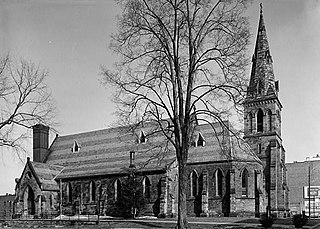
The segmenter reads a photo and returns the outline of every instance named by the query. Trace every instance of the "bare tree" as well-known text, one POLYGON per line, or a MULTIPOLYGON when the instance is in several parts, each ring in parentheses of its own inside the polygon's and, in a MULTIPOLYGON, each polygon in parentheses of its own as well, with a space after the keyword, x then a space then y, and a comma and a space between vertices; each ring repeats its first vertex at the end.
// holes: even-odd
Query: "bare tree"
POLYGON ((250 37, 247 18, 242 15, 247 6, 245 0, 128 0, 119 2, 123 10, 122 14, 119 19, 119 31, 112 36, 111 49, 120 56, 120 60, 116 63, 114 70, 103 69, 103 82, 117 89, 114 98, 119 107, 119 117, 124 124, 129 124, 150 121, 157 123, 162 133, 175 149, 178 166, 179 179, 178 198, 178 219, 177 228, 187 228, 186 191, 187 177, 185 173, 189 149, 193 133, 193 127, 196 122, 206 122, 211 123, 219 121, 224 126, 223 120, 235 111, 239 111, 247 81, 245 75, 245 71, 248 61, 246 54, 248 41, 250 37), (163 122, 164 119, 169 120, 170 124, 163 122))
POLYGON ((24 140, 28 137, 28 129, 38 123, 50 125, 54 123, 55 109, 54 109, 52 97, 45 82, 45 78, 48 76, 48 72, 41 69, 33 63, 23 60, 16 62, 12 61, 8 55, 0 59, 0 143, 0 147, 7 147, 16 151, 20 158, 20 152, 27 152, 23 145, 24 140))

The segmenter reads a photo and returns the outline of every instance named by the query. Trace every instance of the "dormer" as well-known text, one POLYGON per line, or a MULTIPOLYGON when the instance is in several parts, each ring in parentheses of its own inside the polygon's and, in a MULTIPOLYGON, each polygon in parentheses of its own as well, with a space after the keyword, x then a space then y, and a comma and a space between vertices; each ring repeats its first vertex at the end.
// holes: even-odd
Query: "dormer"
POLYGON ((196 143, 196 146, 200 146, 204 147, 205 145, 205 140, 202 135, 203 134, 199 133, 198 136, 196 143))
POLYGON ((76 142, 78 141, 74 141, 73 148, 72 146, 71 152, 79 152, 80 151, 80 147, 78 143, 76 142))
POLYGON ((146 136, 143 131, 141 131, 139 139, 139 143, 146 143, 147 139, 146 136))

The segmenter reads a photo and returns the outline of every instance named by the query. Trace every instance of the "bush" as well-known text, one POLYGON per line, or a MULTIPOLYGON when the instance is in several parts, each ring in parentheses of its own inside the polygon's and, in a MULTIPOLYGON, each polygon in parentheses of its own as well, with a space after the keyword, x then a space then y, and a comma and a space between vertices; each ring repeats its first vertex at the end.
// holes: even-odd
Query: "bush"
POLYGON ((297 228, 302 228, 305 224, 306 226, 306 224, 308 220, 307 216, 304 214, 297 214, 293 216, 292 221, 296 229, 297 228))
POLYGON ((264 228, 268 228, 272 226, 276 217, 273 215, 272 215, 269 217, 268 218, 266 213, 262 213, 260 217, 259 221, 264 228))

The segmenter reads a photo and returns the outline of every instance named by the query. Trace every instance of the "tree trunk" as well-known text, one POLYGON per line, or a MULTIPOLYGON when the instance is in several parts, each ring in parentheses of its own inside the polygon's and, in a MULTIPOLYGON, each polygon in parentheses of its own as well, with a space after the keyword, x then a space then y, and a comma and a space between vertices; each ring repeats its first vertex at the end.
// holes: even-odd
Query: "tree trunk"
POLYGON ((179 229, 183 229, 188 228, 187 215, 187 211, 186 192, 186 185, 187 181, 185 173, 186 163, 186 161, 180 159, 178 163, 179 164, 178 169, 179 176, 178 195, 178 219, 176 228, 179 229))

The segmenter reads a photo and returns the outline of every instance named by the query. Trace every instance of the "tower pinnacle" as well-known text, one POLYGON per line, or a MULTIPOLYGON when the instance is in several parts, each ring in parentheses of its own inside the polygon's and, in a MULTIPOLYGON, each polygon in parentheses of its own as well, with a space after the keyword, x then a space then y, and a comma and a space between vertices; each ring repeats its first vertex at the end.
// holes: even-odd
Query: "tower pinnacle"
POLYGON ((277 88, 275 84, 273 69, 273 63, 269 47, 263 15, 263 7, 260 2, 260 16, 256 41, 254 53, 252 59, 252 67, 250 81, 248 89, 248 95, 247 93, 248 98, 255 98, 263 96, 277 95, 277 88))

